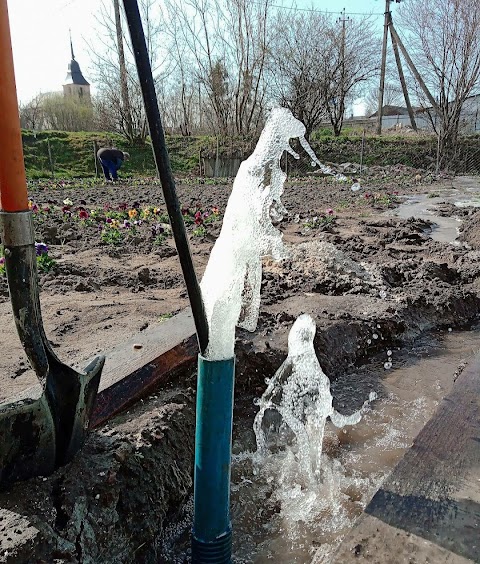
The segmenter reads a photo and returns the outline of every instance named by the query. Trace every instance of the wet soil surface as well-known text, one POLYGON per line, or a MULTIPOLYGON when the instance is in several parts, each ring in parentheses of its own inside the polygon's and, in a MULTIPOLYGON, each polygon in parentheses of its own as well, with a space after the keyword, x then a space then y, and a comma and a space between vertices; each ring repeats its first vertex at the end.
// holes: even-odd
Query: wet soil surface
MULTIPOLYGON (((299 313, 310 313, 317 322, 316 350, 323 369, 333 382, 353 373, 357 393, 337 393, 337 408, 347 413, 357 409, 372 386, 358 368, 392 347, 404 346, 431 330, 468 329, 476 325, 480 311, 480 237, 477 230, 480 214, 474 201, 459 207, 441 194, 458 189, 459 199, 470 200, 480 191, 478 179, 434 179, 425 172, 402 167, 370 168, 361 178, 363 189, 352 193, 350 186, 316 176, 288 183, 282 199, 289 213, 279 226, 290 249, 290 258, 281 263, 264 260, 261 314, 256 333, 237 331, 237 395, 260 396, 265 387, 264 379, 271 376, 285 359, 288 330, 299 313), (459 237, 454 241, 437 241, 430 237, 436 226, 435 217, 397 217, 397 209, 410 197, 433 193, 436 216, 459 218, 459 237)), ((37 241, 45 243, 55 264, 40 275, 42 313, 47 334, 61 360, 84 367, 87 360, 185 308, 188 302, 159 184, 152 179, 107 186, 56 182, 29 186, 37 241)), ((135 510, 144 527, 162 528, 166 516, 186 494, 191 482, 182 473, 191 466, 192 444, 180 459, 170 452, 168 460, 177 460, 165 486, 143 493, 142 476, 152 475, 160 462, 143 452, 133 416, 128 431, 122 430, 133 461, 141 461, 139 468, 127 468, 120 490, 138 488, 136 499, 107 499, 109 527, 95 532, 91 506, 80 507, 71 500, 83 495, 91 502, 98 478, 86 470, 96 457, 117 460, 101 431, 91 439, 88 453, 81 470, 71 466, 45 483, 36 479, 28 492, 52 501, 42 523, 59 547, 66 546, 62 562, 157 562, 158 552, 150 536, 130 530, 127 514, 135 510), (74 479, 80 472, 90 493, 80 494, 74 479), (93 546, 110 533, 116 541, 103 540, 101 555, 93 546), (123 543, 114 560, 108 555, 115 543, 123 543), (178 496, 165 493, 170 486, 181 492, 178 496), (162 507, 150 515, 148 507, 162 507)), ((232 184, 186 179, 178 181, 177 190, 188 232, 197 273, 201 276, 219 229, 232 184)), ((29 387, 36 380, 15 333, 5 280, 0 282, 0 337, 3 343, 0 399, 5 399, 29 387)), ((192 421, 189 415, 166 444, 178 444, 190 435, 192 421)), ((153 407, 144 425, 158 431, 153 407)), ((190 398, 177 402, 167 398, 162 405, 188 404, 190 398)), ((109 467, 102 472, 118 471, 109 467)))
MULTIPOLYGON (((321 325, 330 327, 339 321, 362 325, 377 318, 394 332, 439 325, 465 326, 474 318, 477 307, 477 281, 480 271, 478 226, 480 211, 473 207, 455 208, 448 204, 443 211, 462 218, 460 244, 453 245, 430 240, 432 221, 384 216, 402 204, 403 196, 438 192, 452 187, 453 179, 432 180, 431 176, 407 167, 371 168, 362 176, 363 190, 353 193, 347 185, 313 175, 304 180, 287 184, 283 200, 290 214, 278 225, 291 249, 291 258, 280 264, 266 260, 262 288, 262 313, 257 334, 282 341, 293 319, 302 312, 313 313, 321 325)), ((110 186, 94 186, 73 182, 39 183, 29 186, 37 241, 45 243, 55 263, 48 272, 40 272, 42 314, 46 331, 60 357, 71 363, 84 364, 86 360, 188 306, 188 301, 159 183, 154 180, 144 180, 110 186)), ((200 277, 219 231, 232 182, 221 184, 188 179, 178 182, 178 194, 190 238, 194 264, 200 277)), ((5 278, 0 280, 0 336, 4 344, 0 400, 29 387, 35 379, 15 333, 5 278)), ((240 335, 247 345, 252 335, 240 335)))

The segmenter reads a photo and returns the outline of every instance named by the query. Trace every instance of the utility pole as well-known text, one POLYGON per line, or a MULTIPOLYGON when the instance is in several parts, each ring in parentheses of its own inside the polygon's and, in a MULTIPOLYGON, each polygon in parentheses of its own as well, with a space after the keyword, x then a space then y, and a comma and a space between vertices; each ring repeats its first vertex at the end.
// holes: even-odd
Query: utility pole
POLYGON ((380 135, 382 131, 383 104, 385 80, 386 62, 387 51, 388 31, 391 17, 390 8, 391 0, 385 0, 385 7, 384 30, 382 48, 381 70, 380 75, 380 81, 378 97, 377 124, 377 134, 380 135))
POLYGON ((128 89, 127 74, 123 41, 123 36, 121 24, 121 18, 120 13, 119 0, 113 0, 117 41, 117 47, 119 60, 120 80, 120 92, 122 101, 123 111, 122 117, 125 123, 127 135, 129 138, 130 142, 133 141, 133 131, 132 116, 129 97, 128 89))
POLYGON ((396 62, 398 72, 401 85, 411 124, 414 131, 418 131, 417 127, 412 106, 410 100, 403 70, 400 56, 397 42, 394 34, 392 21, 390 19, 390 29, 392 45, 396 62))
POLYGON ((338 114, 340 114, 334 118, 339 119, 343 122, 343 119, 345 111, 345 106, 344 102, 345 98, 345 59, 346 37, 346 23, 351 19, 348 17, 346 17, 345 8, 343 8, 342 12, 342 16, 335 21, 342 24, 341 47, 341 78, 340 85, 341 91, 340 100, 341 100, 338 114))

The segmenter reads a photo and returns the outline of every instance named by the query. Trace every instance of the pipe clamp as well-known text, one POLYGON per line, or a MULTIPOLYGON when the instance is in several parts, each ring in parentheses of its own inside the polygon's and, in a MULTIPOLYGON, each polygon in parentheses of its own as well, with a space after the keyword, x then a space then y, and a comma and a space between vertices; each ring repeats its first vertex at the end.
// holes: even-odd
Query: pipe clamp
POLYGON ((12 212, 0 211, 0 218, 2 242, 5 247, 16 247, 28 245, 33 245, 35 241, 33 226, 32 215, 32 211, 12 212))

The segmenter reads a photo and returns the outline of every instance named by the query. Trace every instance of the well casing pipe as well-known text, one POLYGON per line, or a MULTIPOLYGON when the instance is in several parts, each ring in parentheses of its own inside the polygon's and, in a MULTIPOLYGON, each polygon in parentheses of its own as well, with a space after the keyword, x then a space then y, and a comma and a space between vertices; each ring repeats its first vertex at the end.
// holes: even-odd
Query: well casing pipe
POLYGON ((194 484, 194 517, 192 535, 192 563, 197 564, 227 564, 231 562, 231 554, 232 534, 230 518, 230 481, 235 359, 219 360, 208 360, 199 355, 198 364, 196 426, 194 484))

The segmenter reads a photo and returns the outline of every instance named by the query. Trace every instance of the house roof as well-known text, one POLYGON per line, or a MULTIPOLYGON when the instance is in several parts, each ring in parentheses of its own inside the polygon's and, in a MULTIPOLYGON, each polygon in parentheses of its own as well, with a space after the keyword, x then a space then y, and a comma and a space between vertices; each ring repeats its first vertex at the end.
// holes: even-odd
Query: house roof
MULTIPOLYGON (((385 116, 408 115, 408 111, 406 107, 397 106, 391 105, 384 105, 382 111, 382 115, 385 116)), ((377 111, 372 114, 368 117, 375 117, 378 115, 378 111, 377 111)))
POLYGON ((85 79, 81 71, 79 63, 75 59, 73 48, 72 40, 70 40, 71 48, 71 60, 68 66, 68 69, 64 84, 65 85, 72 84, 89 86, 89 82, 85 79))

